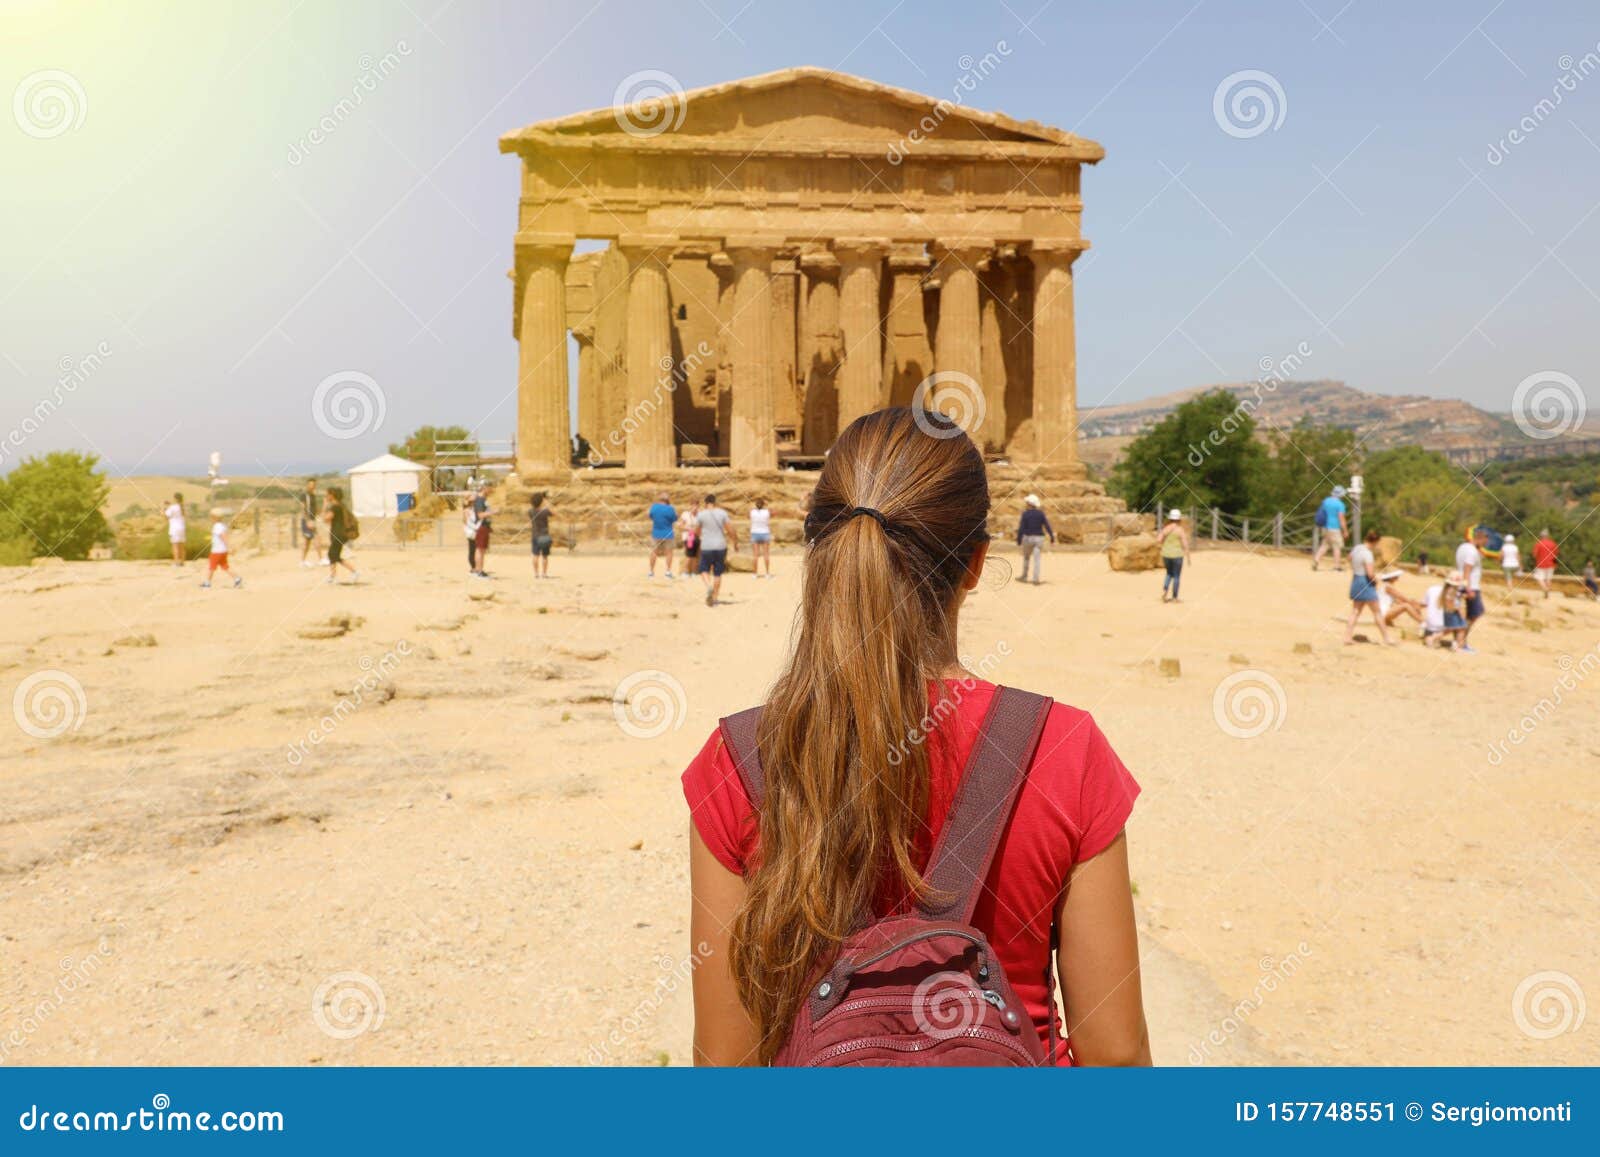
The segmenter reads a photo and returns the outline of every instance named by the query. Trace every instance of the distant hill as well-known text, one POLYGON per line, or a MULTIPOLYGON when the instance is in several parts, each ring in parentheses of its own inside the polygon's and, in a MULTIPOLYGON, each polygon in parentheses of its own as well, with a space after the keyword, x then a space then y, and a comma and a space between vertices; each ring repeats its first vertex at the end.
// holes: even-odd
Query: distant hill
POLYGON ((1507 415, 1492 413, 1460 400, 1412 395, 1375 395, 1333 380, 1280 382, 1270 386, 1252 382, 1196 387, 1134 402, 1080 410, 1081 451, 1085 460, 1100 469, 1109 469, 1132 439, 1164 418, 1181 403, 1206 390, 1221 388, 1257 403, 1251 412, 1260 427, 1290 427, 1302 420, 1354 430, 1367 447, 1378 450, 1405 444, 1441 451, 1474 447, 1521 445, 1531 442, 1507 415))

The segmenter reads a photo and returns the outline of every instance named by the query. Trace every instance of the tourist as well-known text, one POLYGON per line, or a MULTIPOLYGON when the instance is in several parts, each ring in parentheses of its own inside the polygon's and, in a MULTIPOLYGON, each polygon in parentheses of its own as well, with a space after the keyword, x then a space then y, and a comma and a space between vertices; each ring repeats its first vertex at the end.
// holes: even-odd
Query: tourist
POLYGON ((1438 646, 1447 635, 1456 649, 1462 646, 1466 622, 1461 612, 1460 592, 1464 581, 1460 571, 1451 571, 1443 582, 1429 587, 1423 625, 1423 639, 1427 646, 1438 646))
POLYGON ((1541 529, 1540 535, 1534 546, 1533 558, 1534 562, 1534 575, 1536 582, 1542 590, 1545 598, 1549 598, 1558 558, 1559 546, 1551 536, 1549 528, 1541 529))
POLYGON ((697 570, 699 546, 698 516, 701 508, 699 502, 695 501, 689 508, 684 511, 680 519, 680 527, 683 533, 683 546, 685 557, 682 572, 686 577, 697 570))
POLYGON ((671 503, 667 493, 661 492, 647 511, 651 524, 651 549, 649 559, 647 577, 653 581, 658 557, 664 560, 665 573, 668 580, 674 580, 673 559, 675 551, 675 536, 678 513, 671 503))
POLYGON ((1595 563, 1590 558, 1585 564, 1582 574, 1582 581, 1592 599, 1600 599, 1600 581, 1597 581, 1595 563))
POLYGON ((546 493, 541 491, 531 495, 529 513, 533 572, 536 579, 549 577, 548 570, 553 538, 550 532, 552 509, 545 505, 546 493))
POLYGON ((717 506, 716 494, 708 494, 697 514, 698 570, 706 589, 706 605, 713 606, 717 604, 729 549, 737 549, 737 536, 727 511, 717 506))
POLYGON ((1028 582, 1031 567, 1034 585, 1042 583, 1042 563, 1043 547, 1047 536, 1052 545, 1057 539, 1047 517, 1043 511, 1040 497, 1036 494, 1028 494, 1025 499, 1025 507, 1020 517, 1016 533, 1016 540, 1021 550, 1023 564, 1021 582, 1028 582))
POLYGON ((1318 507, 1315 523, 1320 533, 1318 544, 1314 553, 1312 569, 1317 571, 1324 552, 1331 544, 1335 571, 1342 571, 1341 552, 1348 533, 1347 508, 1343 500, 1347 492, 1344 487, 1336 485, 1318 507))
POLYGON ((299 518, 302 543, 301 564, 303 568, 317 566, 317 560, 312 557, 311 552, 317 545, 318 536, 316 526, 320 511, 316 479, 308 479, 299 501, 300 512, 299 518))
POLYGON ((1170 602, 1179 602, 1179 586, 1184 563, 1190 559, 1189 535, 1182 521, 1182 511, 1173 507, 1168 513, 1167 520, 1158 536, 1158 543, 1165 573, 1162 590, 1162 603, 1168 602, 1170 585, 1170 602))
POLYGON ((1429 553, 1425 550, 1419 550, 1417 554, 1417 573, 1424 576, 1431 575, 1429 560, 1429 553))
POLYGON ((1344 640, 1346 646, 1354 642, 1354 630, 1363 609, 1370 609, 1385 645, 1392 645, 1394 641, 1389 636, 1387 625, 1379 611, 1379 599, 1373 548, 1381 539, 1376 529, 1366 533, 1364 542, 1353 548, 1350 553, 1352 576, 1349 593, 1351 608, 1344 640))
POLYGON ((1485 614, 1485 606, 1481 595, 1483 550, 1487 542, 1487 531, 1483 528, 1469 528, 1464 532, 1465 540, 1458 546, 1455 557, 1456 569, 1462 572, 1465 581, 1464 594, 1464 604, 1466 619, 1466 629, 1461 638, 1460 650, 1469 654, 1476 653, 1468 642, 1474 624, 1485 614))
POLYGON ((761 565, 764 560, 766 567, 766 577, 771 578, 771 514, 765 497, 757 497, 749 516, 752 557, 752 568, 756 579, 764 577, 761 572, 761 565))
POLYGON ((163 513, 168 522, 168 534, 174 565, 181 568, 187 560, 187 526, 181 493, 175 493, 171 504, 164 509, 163 513))
POLYGON ((339 487, 329 486, 323 508, 323 519, 328 525, 328 546, 327 555, 329 571, 326 583, 335 584, 339 566, 343 567, 350 572, 352 582, 359 582, 359 574, 351 563, 343 559, 343 552, 346 546, 359 535, 359 529, 355 516, 346 506, 342 491, 339 487))
POLYGON ((236 588, 241 587, 243 580, 230 569, 229 560, 229 526, 224 520, 224 511, 214 508, 209 512, 213 520, 210 532, 211 536, 208 571, 206 577, 200 585, 204 588, 211 588, 213 575, 219 570, 233 579, 232 585, 236 588))
POLYGON ((1508 589, 1514 588, 1516 580, 1520 572, 1520 551, 1515 541, 1515 535, 1507 534, 1503 540, 1501 554, 1501 563, 1506 583, 1508 589))
POLYGON ((1393 627, 1402 616, 1409 616, 1420 625, 1424 623, 1424 604, 1400 592, 1397 585, 1404 572, 1398 568, 1387 570, 1377 576, 1378 588, 1378 612, 1384 623, 1393 627))
POLYGON ((470 498, 462 504, 463 531, 466 539, 469 575, 477 575, 477 534, 478 528, 474 500, 470 498))
POLYGON ((485 482, 480 484, 472 503, 475 522, 476 569, 473 573, 478 577, 489 578, 486 568, 486 559, 490 544, 492 511, 488 503, 489 484, 485 482))
MULTIPOLYGON (((805 527, 804 577, 793 651, 761 713, 733 716, 711 735, 682 778, 690 812, 690 937, 702 962, 693 975, 695 1061, 704 1064, 755 1066, 778 1058, 792 1024, 815 1011, 807 997, 831 995, 815 978, 834 963, 843 935, 890 912, 935 913, 988 939, 993 950, 976 976, 993 994, 960 1017, 1015 1011, 1020 1022, 994 1036, 1002 1047, 1025 1039, 1048 1064, 1127 1065, 1151 1063, 1124 828, 1139 788, 1087 712, 988 684, 959 664, 958 619, 965 596, 979 583, 988 548, 989 497, 983 457, 959 428, 934 438, 921 427, 945 419, 896 408, 865 415, 842 432, 823 465, 805 527), (970 753, 992 749, 1014 766, 951 810, 970 753), (964 875, 948 874, 953 857, 930 863, 929 832, 966 831, 964 875), (1054 965, 1071 1015, 1070 1055, 1054 1009, 1054 965), (983 728, 991 706, 1001 702, 1012 725, 983 728), (1001 998, 1002 977, 1017 984, 1015 1005, 1001 998), (1024 772, 1028 787, 996 804, 1024 772), (930 876, 950 883, 944 891, 928 888, 930 876)), ((923 1028, 931 1051, 904 1059, 935 1061, 940 1050, 987 1047, 979 1029, 963 1040, 923 1028)), ((884 1015, 899 1023, 918 1013, 916 1004, 884 1015)), ((936 961, 949 945, 927 942, 936 961)), ((969 948, 960 967, 976 970, 969 948)))

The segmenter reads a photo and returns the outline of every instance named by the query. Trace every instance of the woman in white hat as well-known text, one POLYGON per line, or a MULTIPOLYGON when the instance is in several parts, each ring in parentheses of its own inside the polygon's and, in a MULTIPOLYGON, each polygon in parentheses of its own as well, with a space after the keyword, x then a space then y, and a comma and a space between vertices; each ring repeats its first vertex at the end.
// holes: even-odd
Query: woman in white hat
POLYGON ((1184 563, 1190 559, 1190 545, 1181 510, 1173 507, 1168 513, 1166 521, 1158 535, 1158 542, 1165 573, 1162 590, 1162 603, 1168 602, 1170 585, 1170 601, 1179 602, 1179 584, 1184 563))
POLYGON ((1379 614, 1386 625, 1395 626, 1400 618, 1408 615, 1421 626, 1424 621, 1424 604, 1400 592, 1396 584, 1405 572, 1397 568, 1391 568, 1377 575, 1379 614))
POLYGON ((1031 566, 1034 584, 1038 585, 1042 580, 1042 560, 1043 546, 1047 536, 1052 543, 1057 539, 1043 511, 1040 496, 1030 493, 1025 499, 1026 506, 1020 518, 1016 536, 1023 558, 1022 581, 1027 583, 1031 566))

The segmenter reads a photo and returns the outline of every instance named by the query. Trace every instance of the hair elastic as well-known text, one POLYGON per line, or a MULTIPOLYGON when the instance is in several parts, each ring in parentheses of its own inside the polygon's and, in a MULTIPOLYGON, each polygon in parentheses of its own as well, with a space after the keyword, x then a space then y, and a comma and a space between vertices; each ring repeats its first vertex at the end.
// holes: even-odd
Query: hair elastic
POLYGON ((864 515, 873 518, 886 532, 889 528, 889 523, 881 512, 873 508, 862 506, 856 506, 847 511, 841 520, 847 522, 858 516, 864 515))

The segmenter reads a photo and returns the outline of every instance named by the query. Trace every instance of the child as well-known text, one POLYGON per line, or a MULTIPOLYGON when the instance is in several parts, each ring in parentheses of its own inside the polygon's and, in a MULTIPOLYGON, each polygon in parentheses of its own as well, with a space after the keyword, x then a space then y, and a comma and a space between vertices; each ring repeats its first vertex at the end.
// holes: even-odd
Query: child
POLYGON ((1520 551, 1516 544, 1514 535, 1508 534, 1503 539, 1501 559, 1503 571, 1508 589, 1513 588, 1520 571, 1520 551))
POLYGON ((1442 588, 1440 604, 1441 614, 1441 626, 1432 645, 1437 645, 1438 639, 1449 636, 1455 649, 1459 651, 1464 646, 1466 623, 1463 613, 1462 589, 1465 583, 1463 573, 1458 570, 1449 573, 1442 588))
POLYGON ((175 493, 172 503, 162 511, 168 521, 169 541, 175 566, 182 567, 186 560, 186 551, 187 529, 182 497, 181 493, 175 493))
POLYGON ((223 511, 213 508, 210 513, 213 519, 211 530, 211 538, 208 573, 201 586, 206 589, 212 586, 212 576, 219 570, 233 578, 233 586, 237 588, 242 586, 242 577, 235 575, 229 567, 228 525, 223 521, 223 511))

